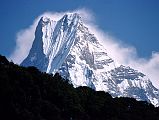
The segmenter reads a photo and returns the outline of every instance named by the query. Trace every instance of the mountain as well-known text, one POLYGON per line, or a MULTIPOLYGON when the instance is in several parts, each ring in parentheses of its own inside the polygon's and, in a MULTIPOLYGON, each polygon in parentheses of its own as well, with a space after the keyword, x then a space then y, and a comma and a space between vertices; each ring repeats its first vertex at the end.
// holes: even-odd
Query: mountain
POLYGON ((114 97, 131 97, 139 100, 151 102, 154 106, 159 106, 159 90, 153 86, 150 80, 147 76, 142 73, 127 66, 122 65, 120 66, 115 66, 114 60, 108 56, 105 48, 95 36, 84 24, 79 14, 75 13, 68 13, 63 16, 60 20, 56 21, 52 20, 54 18, 50 18, 45 16, 40 19, 35 31, 35 38, 34 40, 28 56, 24 60, 21 64, 23 66, 34 66, 44 72, 56 74, 54 73, 58 72, 64 78, 68 79, 71 84, 75 87, 82 86, 87 86, 92 88, 98 91, 103 91, 108 92, 114 97))

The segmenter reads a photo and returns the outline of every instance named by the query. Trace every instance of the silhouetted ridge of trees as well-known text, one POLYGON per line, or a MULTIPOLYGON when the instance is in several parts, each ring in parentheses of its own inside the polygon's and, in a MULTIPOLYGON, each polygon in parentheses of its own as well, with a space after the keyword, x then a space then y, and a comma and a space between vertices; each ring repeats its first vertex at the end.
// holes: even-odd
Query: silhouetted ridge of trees
POLYGON ((86 87, 81 87, 75 88, 70 84, 69 84, 68 80, 65 80, 57 73, 54 75, 41 72, 35 67, 27 67, 27 68, 19 66, 13 63, 8 61, 4 56, 0 56, 0 120, 8 120, 12 119, 17 120, 159 120, 159 108, 156 108, 151 104, 144 101, 137 101, 132 98, 112 98, 111 95, 102 91, 94 91, 93 89, 86 87))

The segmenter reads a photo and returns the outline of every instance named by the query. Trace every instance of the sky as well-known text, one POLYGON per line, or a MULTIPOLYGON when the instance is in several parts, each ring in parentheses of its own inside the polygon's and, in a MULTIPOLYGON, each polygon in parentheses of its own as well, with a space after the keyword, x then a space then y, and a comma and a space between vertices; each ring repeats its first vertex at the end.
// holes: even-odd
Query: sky
POLYGON ((9 58, 18 63, 15 59, 20 59, 16 56, 19 54, 23 55, 27 54, 23 48, 28 48, 25 46, 30 46, 31 42, 33 41, 33 37, 36 21, 38 17, 48 12, 57 13, 68 11, 72 11, 76 10, 83 11, 89 16, 90 15, 89 19, 90 23, 89 25, 91 29, 97 36, 105 42, 105 46, 112 56, 111 57, 123 64, 130 65, 134 68, 139 70, 143 72, 153 79, 153 83, 159 88, 159 75, 157 75, 159 72, 159 29, 159 1, 157 0, 13 0, 0 0, 0 25, 1 29, 0 36, 0 54, 4 55, 9 58), (17 48, 21 45, 20 49, 17 48), (30 42, 24 42, 30 40, 30 42))

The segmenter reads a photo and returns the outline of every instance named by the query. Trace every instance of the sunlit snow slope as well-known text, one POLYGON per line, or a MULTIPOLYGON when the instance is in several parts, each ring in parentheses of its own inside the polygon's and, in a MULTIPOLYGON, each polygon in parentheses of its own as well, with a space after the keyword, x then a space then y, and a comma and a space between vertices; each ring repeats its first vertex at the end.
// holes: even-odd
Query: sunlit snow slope
POLYGON ((88 86, 96 90, 100 90, 108 92, 114 97, 120 97, 120 96, 137 98, 135 99, 140 100, 145 100, 152 103, 156 106, 159 106, 159 90, 154 87, 150 81, 144 74, 137 71, 129 67, 123 66, 123 65, 116 67, 114 63, 114 60, 110 58, 107 54, 106 50, 103 46, 97 39, 94 34, 90 33, 87 27, 83 24, 82 19, 77 13, 68 13, 63 16, 59 21, 54 21, 53 18, 49 18, 46 16, 41 18, 36 29, 35 34, 35 38, 31 49, 29 54, 25 60, 20 65, 27 66, 35 66, 42 71, 49 73, 53 73, 58 72, 65 78, 69 79, 70 83, 74 84, 74 87, 83 86, 88 86))

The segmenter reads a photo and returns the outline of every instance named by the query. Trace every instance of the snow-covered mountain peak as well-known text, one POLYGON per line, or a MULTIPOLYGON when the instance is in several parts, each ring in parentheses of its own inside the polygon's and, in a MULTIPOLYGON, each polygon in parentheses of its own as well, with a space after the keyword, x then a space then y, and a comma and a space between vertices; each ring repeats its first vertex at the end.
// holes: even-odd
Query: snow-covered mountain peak
POLYGON ((67 13, 62 17, 65 19, 69 19, 67 20, 72 21, 74 19, 81 19, 81 16, 77 13, 67 13))
POLYGON ((52 73, 59 72, 64 78, 69 79, 70 83, 74 84, 74 87, 83 86, 87 86, 92 88, 96 90, 100 90, 108 92, 114 97, 120 97, 120 96, 137 98, 135 99, 140 100, 145 100, 159 107, 159 90, 154 87, 149 79, 142 73, 129 67, 122 65, 118 67, 114 65, 114 60, 108 56, 105 48, 94 34, 92 34, 82 21, 82 19, 78 13, 67 13, 60 19, 56 21, 54 19, 47 16, 43 16, 39 21, 38 25, 35 32, 35 38, 28 56, 22 63, 21 65, 26 66, 35 66, 41 70, 48 73, 52 73))
POLYGON ((68 28, 69 25, 76 24, 77 24, 77 22, 83 23, 82 22, 80 15, 77 13, 65 13, 67 14, 63 14, 65 15, 60 19, 57 21, 53 19, 55 18, 50 18, 50 17, 46 15, 47 16, 42 16, 40 20, 39 19, 39 24, 42 24, 43 27, 46 25, 58 22, 61 23, 62 26, 67 25, 68 28))
POLYGON ((44 23, 50 22, 50 18, 49 18, 45 16, 41 17, 40 21, 44 23))

